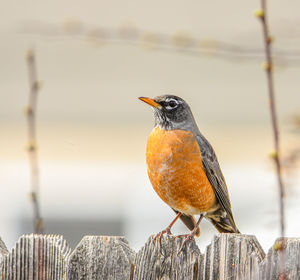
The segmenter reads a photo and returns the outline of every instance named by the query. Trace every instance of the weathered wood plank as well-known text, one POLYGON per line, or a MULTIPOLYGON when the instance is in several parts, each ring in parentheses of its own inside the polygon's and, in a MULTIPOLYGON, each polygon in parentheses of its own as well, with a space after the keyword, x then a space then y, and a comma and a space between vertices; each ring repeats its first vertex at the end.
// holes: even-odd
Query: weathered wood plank
POLYGON ((115 279, 132 279, 135 252, 129 247, 127 240, 123 237, 97 236, 85 236, 70 256, 68 264, 68 280, 93 280, 108 279, 106 280, 115 279))
POLYGON ((1 264, 5 256, 9 253, 4 242, 2 240, 0 236, 0 264, 1 264))
POLYGON ((203 279, 208 280, 221 279, 219 280, 238 279, 243 279, 256 280, 259 276, 259 264, 264 258, 265 254, 257 240, 254 236, 250 236, 238 234, 222 234, 214 237, 210 245, 208 245, 204 255, 203 266, 203 279))
POLYGON ((286 238, 284 239, 277 239, 273 247, 269 249, 267 256, 261 264, 260 270, 261 272, 260 279, 269 279, 271 280, 280 279, 281 272, 282 250, 284 248, 284 263, 283 269, 284 267, 285 276, 284 280, 300 280, 300 238, 286 238))
POLYGON ((161 242, 161 245, 158 239, 154 244, 152 236, 144 246, 137 254, 135 262, 134 279, 136 280, 173 279, 183 280, 186 279, 198 279, 200 263, 201 263, 201 256, 200 251, 194 240, 190 241, 178 257, 177 253, 182 243, 183 238, 176 238, 171 235, 163 235, 161 242))
POLYGON ((38 235, 32 234, 30 235, 25 235, 20 238, 10 253, 5 256, 1 264, 0 279, 11 280, 26 280, 45 279, 49 280, 66 279, 66 258, 70 252, 70 248, 66 243, 62 236, 52 235, 38 235))
POLYGON ((72 254, 69 247, 61 236, 47 235, 25 235, 20 238, 10 253, 8 251, 0 238, 0 280, 68 280, 127 279, 131 280, 136 279, 154 280, 159 279, 223 280, 228 279, 251 280, 267 280, 280 279, 281 269, 281 251, 285 249, 285 260, 284 264, 285 280, 300 279, 300 238, 286 238, 281 244, 279 240, 275 242, 276 246, 270 249, 266 258, 264 252, 254 236, 250 236, 238 234, 222 234, 214 237, 202 256, 194 240, 190 241, 178 257, 177 254, 183 239, 168 235, 164 235, 160 243, 158 239, 154 245, 152 236, 137 254, 129 247, 127 240, 122 237, 90 236, 84 237, 72 254))

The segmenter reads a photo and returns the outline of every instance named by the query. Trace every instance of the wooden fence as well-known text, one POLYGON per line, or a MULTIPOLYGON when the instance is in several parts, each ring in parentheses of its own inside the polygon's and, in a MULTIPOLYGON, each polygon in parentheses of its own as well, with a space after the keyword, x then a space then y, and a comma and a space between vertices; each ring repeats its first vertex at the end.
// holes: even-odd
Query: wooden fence
POLYGON ((194 240, 188 242, 180 257, 176 255, 183 239, 165 235, 160 246, 159 241, 154 244, 151 236, 144 246, 137 252, 131 249, 126 239, 122 237, 100 236, 85 236, 74 250, 72 251, 62 236, 54 235, 31 235, 21 236, 14 248, 9 252, 0 238, 0 280, 66 280, 127 279, 131 280, 136 279, 173 279, 210 280, 249 279, 253 280, 260 279, 280 279, 281 249, 283 244, 285 251, 285 279, 300 279, 300 238, 288 238, 283 241, 280 246, 273 246, 266 255, 255 237, 246 235, 234 234, 223 234, 214 237, 211 243, 202 255, 194 240))

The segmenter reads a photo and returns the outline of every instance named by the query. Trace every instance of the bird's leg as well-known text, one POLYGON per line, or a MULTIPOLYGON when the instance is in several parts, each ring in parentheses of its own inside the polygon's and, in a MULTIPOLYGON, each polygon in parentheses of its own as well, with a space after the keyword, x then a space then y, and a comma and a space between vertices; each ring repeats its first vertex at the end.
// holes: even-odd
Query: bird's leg
POLYGON ((171 229, 172 227, 178 219, 182 214, 180 211, 176 216, 175 218, 170 224, 167 228, 157 234, 153 239, 153 243, 155 243, 157 238, 159 238, 160 244, 161 246, 161 239, 163 235, 163 234, 168 233, 166 234, 171 234, 171 229))
POLYGON ((192 233, 185 235, 181 235, 177 237, 182 237, 182 236, 186 237, 182 243, 182 244, 177 254, 177 256, 182 252, 185 245, 187 241, 192 239, 196 234, 197 228, 199 227, 200 223, 204 216, 203 214, 200 214, 200 216, 194 228, 191 232, 192 233))

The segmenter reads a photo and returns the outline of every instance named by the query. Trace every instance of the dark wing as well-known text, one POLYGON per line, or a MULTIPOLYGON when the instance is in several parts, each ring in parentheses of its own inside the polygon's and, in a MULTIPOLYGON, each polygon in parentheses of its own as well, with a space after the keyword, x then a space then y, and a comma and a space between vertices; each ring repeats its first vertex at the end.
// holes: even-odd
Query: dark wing
MULTIPOLYGON (((193 216, 184 214, 183 212, 181 216, 180 217, 180 218, 182 221, 187 227, 189 229, 192 231, 195 227, 196 225, 196 221, 193 216)), ((196 231, 196 236, 200 236, 200 228, 198 227, 196 231)), ((176 210, 172 208, 177 215, 180 212, 176 210)))
POLYGON ((214 189, 217 199, 222 209, 218 209, 215 214, 209 215, 207 216, 213 221, 218 230, 221 231, 216 224, 221 223, 219 227, 223 227, 225 231, 222 232, 230 231, 226 227, 226 225, 232 228, 231 232, 239 232, 236 226, 234 221, 228 192, 226 183, 222 173, 216 156, 214 151, 212 147, 205 137, 199 133, 196 137, 201 152, 203 167, 209 181, 214 189), (223 212, 225 216, 224 217, 220 216, 222 213, 223 212), (224 223, 224 226, 221 224, 224 223), (216 217, 219 216, 219 218, 216 217))

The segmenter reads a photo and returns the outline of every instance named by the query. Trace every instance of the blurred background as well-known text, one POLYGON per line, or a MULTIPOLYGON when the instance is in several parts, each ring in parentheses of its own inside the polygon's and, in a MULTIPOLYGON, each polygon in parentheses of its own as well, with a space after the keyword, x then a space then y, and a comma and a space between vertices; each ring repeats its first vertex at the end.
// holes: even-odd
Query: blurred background
MULTIPOLYGON (((1 1, 0 22, 0 133, 0 235, 8 247, 12 247, 20 235, 33 232, 32 207, 29 197, 30 187, 30 168, 26 149, 27 135, 24 108, 28 102, 29 88, 26 54, 29 48, 33 48, 36 55, 37 76, 41 84, 38 99, 37 123, 38 154, 40 174, 40 205, 46 233, 62 234, 73 248, 84 235, 125 235, 133 248, 139 249, 151 234, 157 233, 166 227, 174 216, 173 211, 161 201, 153 190, 146 173, 145 153, 147 138, 153 127, 153 116, 150 108, 138 100, 139 96, 155 96, 168 93, 179 95, 190 104, 200 129, 214 147, 228 185, 236 223, 242 233, 255 235, 266 251, 279 235, 279 216, 277 183, 272 160, 269 155, 273 150, 265 74, 260 65, 264 62, 261 25, 252 13, 259 7, 259 1, 173 1, 142 1, 138 0, 124 1, 57 1, 1 1)), ((300 226, 298 216, 300 209, 300 172, 297 163, 300 146, 300 82, 299 78, 300 64, 300 2, 295 0, 285 2, 274 0, 269 3, 270 28, 274 37, 275 87, 287 195, 286 200, 287 236, 300 236, 300 226)), ((201 226, 202 236, 196 240, 203 251, 217 231, 205 220, 201 226)), ((188 232, 179 221, 174 228, 175 235, 188 232)))

